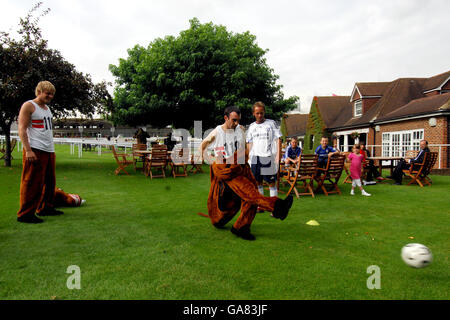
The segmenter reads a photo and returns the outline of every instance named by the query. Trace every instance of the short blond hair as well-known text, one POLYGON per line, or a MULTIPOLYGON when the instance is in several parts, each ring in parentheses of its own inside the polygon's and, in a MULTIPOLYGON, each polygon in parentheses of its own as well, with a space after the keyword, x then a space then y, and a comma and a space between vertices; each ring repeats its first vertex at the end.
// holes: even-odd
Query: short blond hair
POLYGON ((35 95, 38 96, 40 91, 41 92, 48 91, 54 94, 56 91, 55 87, 54 86, 51 82, 47 81, 40 81, 36 87, 35 91, 35 95))
POLYGON ((255 103, 252 108, 252 112, 254 112, 255 108, 258 107, 262 107, 264 110, 265 112, 265 104, 263 102, 259 101, 255 103))

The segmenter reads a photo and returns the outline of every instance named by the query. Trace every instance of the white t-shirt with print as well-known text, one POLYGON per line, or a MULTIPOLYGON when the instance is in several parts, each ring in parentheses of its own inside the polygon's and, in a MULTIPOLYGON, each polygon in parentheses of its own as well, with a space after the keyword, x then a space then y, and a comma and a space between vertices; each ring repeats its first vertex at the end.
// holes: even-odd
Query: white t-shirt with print
POLYGON ((223 130, 222 125, 218 125, 204 140, 210 141, 214 139, 208 146, 207 148, 213 151, 216 158, 224 157, 222 159, 227 159, 232 157, 236 151, 240 149, 245 151, 245 133, 242 126, 238 125, 235 129, 223 130))
POLYGON ((250 151, 250 156, 270 157, 276 155, 278 150, 278 140, 282 135, 274 120, 266 119, 263 123, 259 123, 253 122, 250 126, 248 130, 246 139, 247 143, 252 143, 252 148, 250 151))

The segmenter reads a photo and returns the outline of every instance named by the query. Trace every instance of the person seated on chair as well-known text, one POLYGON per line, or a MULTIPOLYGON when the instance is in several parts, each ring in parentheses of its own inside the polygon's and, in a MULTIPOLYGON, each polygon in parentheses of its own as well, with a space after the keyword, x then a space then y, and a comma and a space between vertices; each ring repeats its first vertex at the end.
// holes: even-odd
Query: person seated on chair
POLYGON ((360 152, 363 156, 363 165, 367 170, 366 181, 365 179, 364 184, 377 184, 374 180, 374 178, 378 180, 384 180, 384 179, 381 175, 377 169, 374 164, 374 161, 370 159, 367 164, 366 162, 367 158, 371 157, 371 153, 370 152, 366 147, 364 142, 360 142, 360 152))
POLYGON ((289 166, 291 164, 295 166, 300 161, 300 157, 302 150, 298 145, 298 139, 295 137, 293 137, 290 144, 286 149, 285 153, 282 158, 281 162, 285 164, 285 166, 289 166))
POLYGON ((392 176, 387 177, 394 180, 396 185, 401 185, 402 183, 403 174, 403 170, 407 170, 410 169, 411 165, 413 165, 416 163, 422 163, 424 159, 425 153, 430 151, 428 147, 428 142, 425 140, 421 140, 420 143, 420 149, 421 149, 417 156, 413 159, 410 159, 408 164, 406 160, 402 158, 397 165, 393 172, 392 176))
POLYGON ((339 153, 339 151, 332 147, 328 145, 328 137, 322 137, 321 140, 321 144, 316 148, 315 152, 318 156, 318 166, 322 168, 326 168, 328 161, 329 157, 333 156, 335 154, 339 153))

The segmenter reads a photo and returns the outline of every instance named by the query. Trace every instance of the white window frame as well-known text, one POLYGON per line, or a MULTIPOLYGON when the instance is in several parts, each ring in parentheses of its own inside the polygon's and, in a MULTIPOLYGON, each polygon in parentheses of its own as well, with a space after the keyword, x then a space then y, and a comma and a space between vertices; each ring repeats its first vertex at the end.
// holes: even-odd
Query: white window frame
POLYGON ((424 139, 424 129, 415 129, 413 130, 407 130, 391 132, 384 132, 382 135, 382 157, 405 157, 406 151, 411 150, 420 150, 420 141, 424 139))
POLYGON ((354 101, 354 117, 361 117, 363 113, 363 108, 362 99, 361 99, 354 101), (357 111, 357 110, 359 110, 358 114, 357 111))

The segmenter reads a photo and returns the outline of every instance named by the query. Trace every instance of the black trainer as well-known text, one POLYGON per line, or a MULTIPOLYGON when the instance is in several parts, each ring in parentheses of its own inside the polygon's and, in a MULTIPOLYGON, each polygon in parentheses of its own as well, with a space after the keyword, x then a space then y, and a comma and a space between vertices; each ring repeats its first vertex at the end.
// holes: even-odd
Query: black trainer
POLYGON ((45 221, 41 219, 36 216, 37 215, 31 214, 27 214, 19 217, 17 219, 18 222, 29 223, 33 223, 35 224, 44 222, 45 221))
POLYGON ((241 238, 247 240, 255 240, 255 238, 250 232, 250 228, 245 226, 239 229, 235 229, 234 227, 231 228, 231 232, 241 238))
POLYGON ((62 215, 63 213, 62 211, 56 210, 53 208, 49 209, 45 209, 37 214, 37 215, 42 216, 53 216, 62 215))
POLYGON ((275 207, 273 213, 272 211, 272 216, 281 220, 283 220, 286 218, 291 207, 293 202, 293 196, 289 195, 289 196, 284 199, 285 200, 278 199, 275 203, 275 207))

